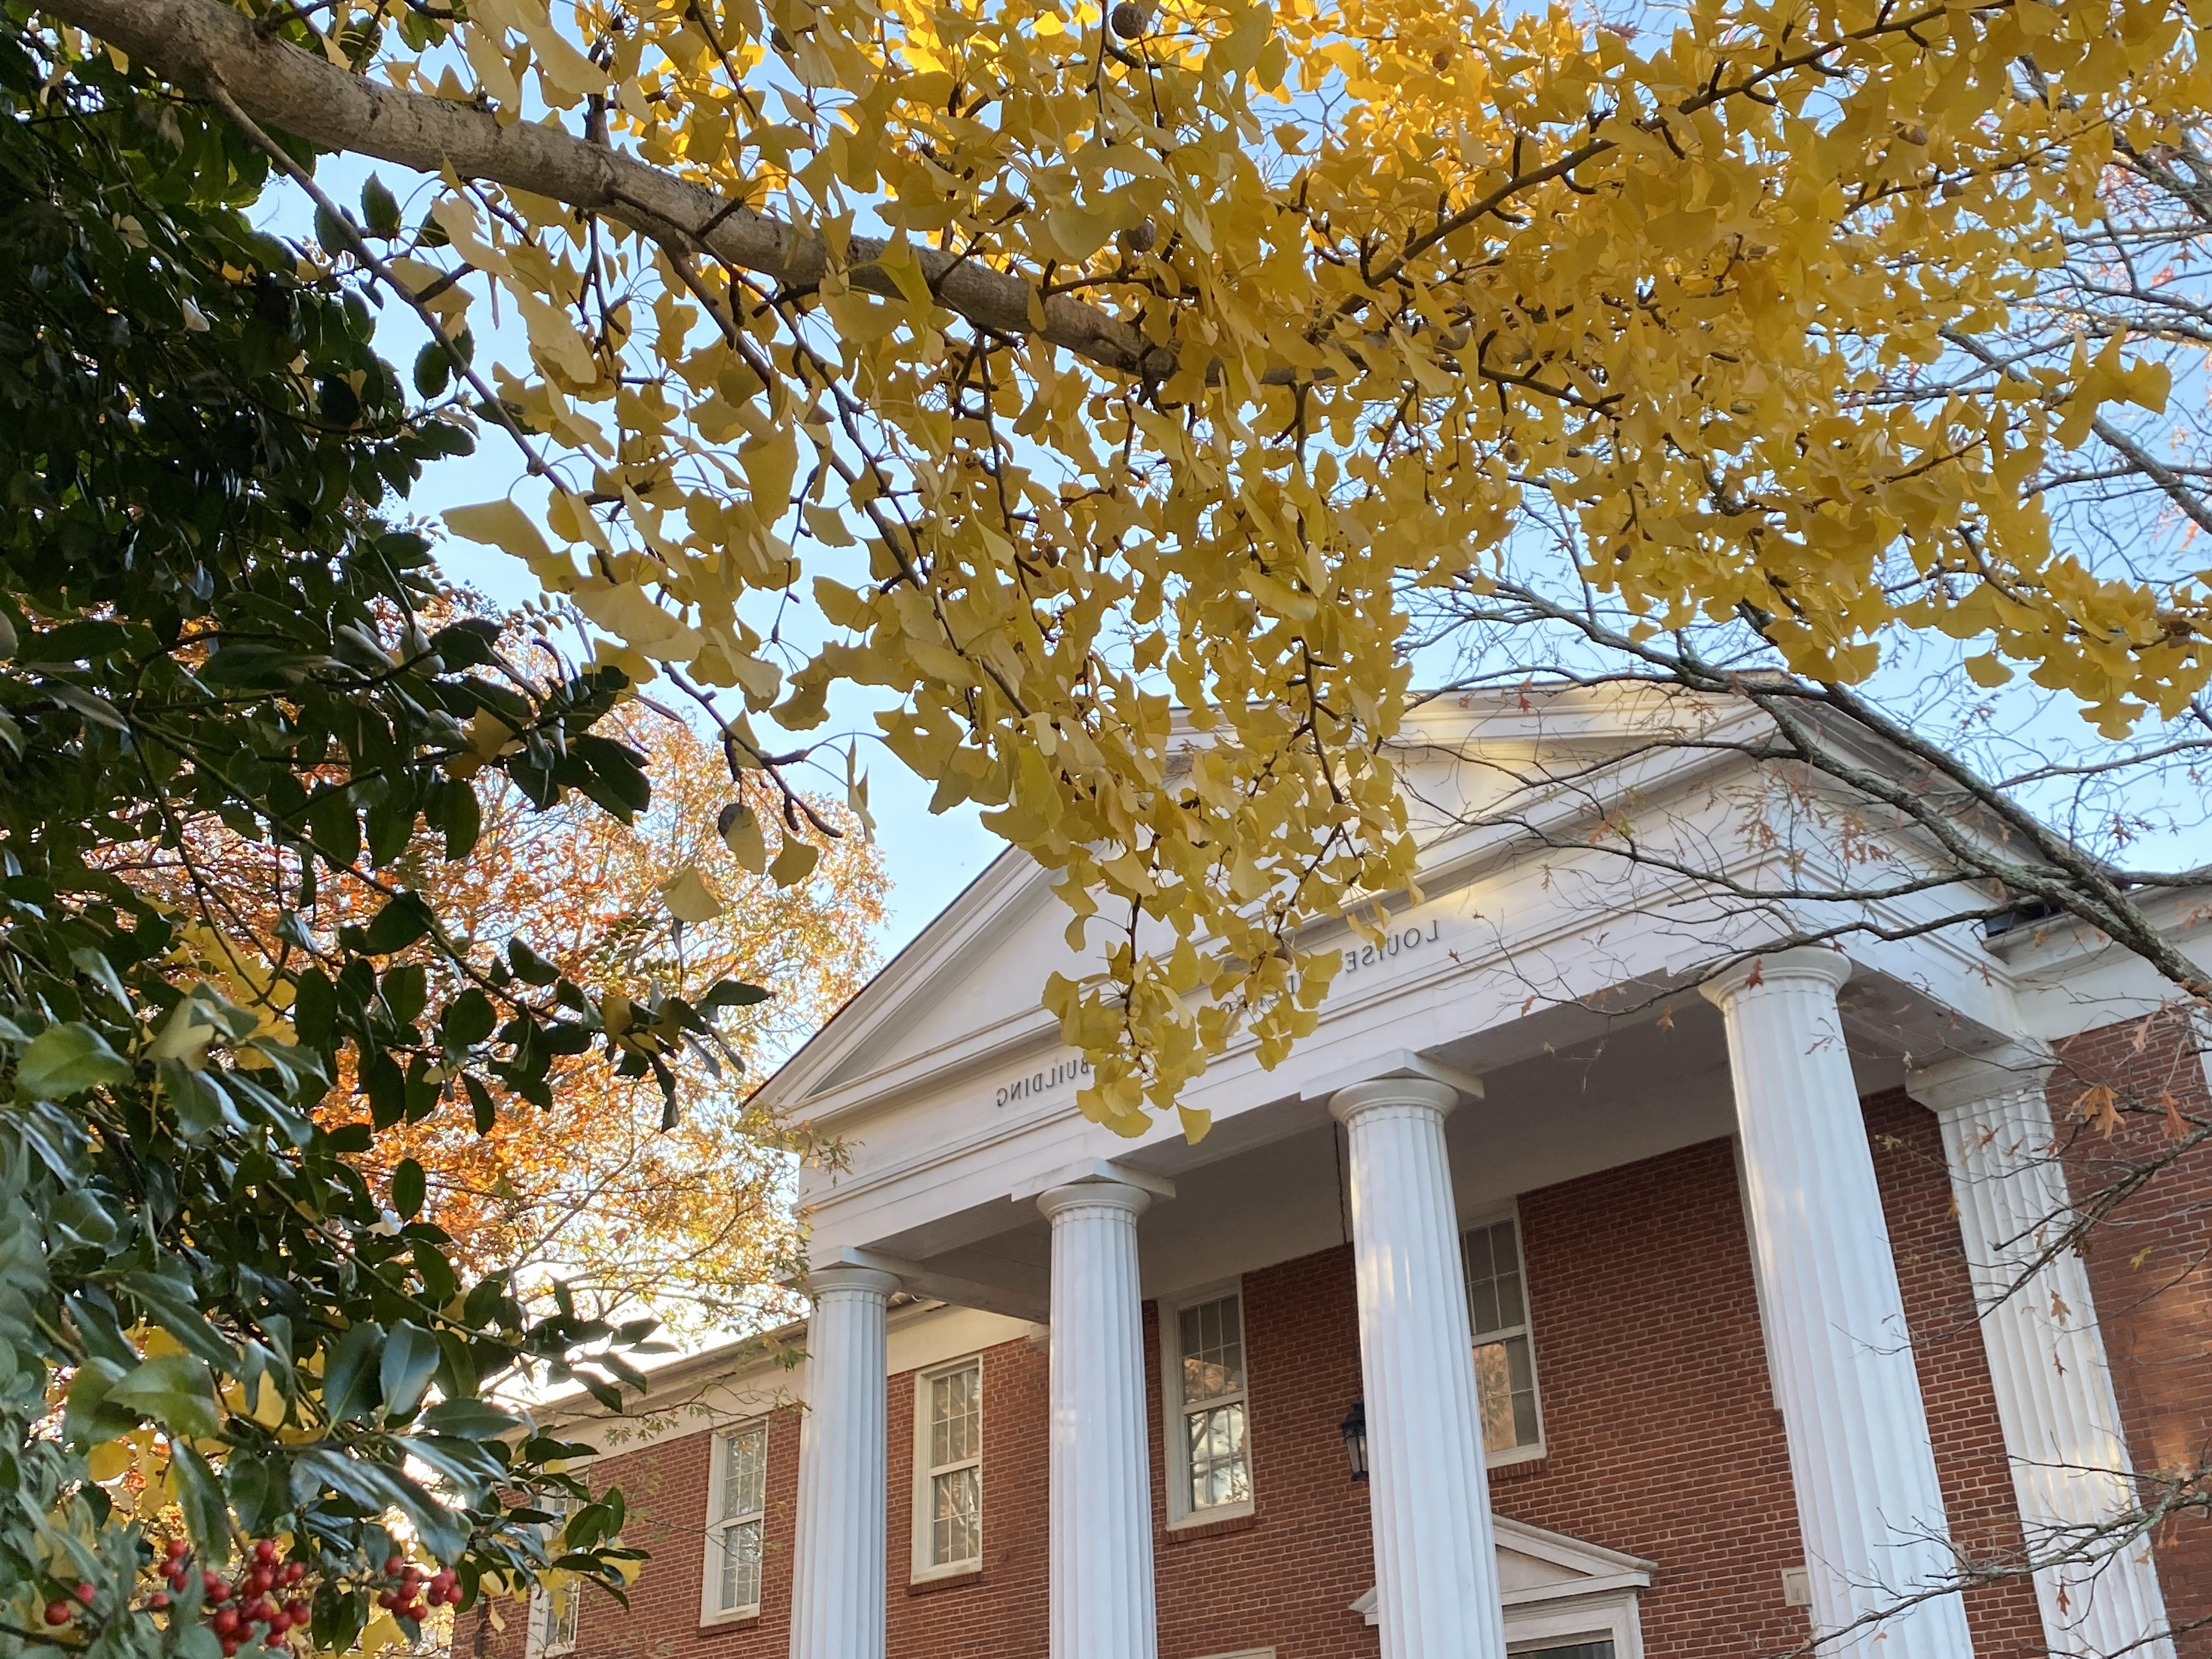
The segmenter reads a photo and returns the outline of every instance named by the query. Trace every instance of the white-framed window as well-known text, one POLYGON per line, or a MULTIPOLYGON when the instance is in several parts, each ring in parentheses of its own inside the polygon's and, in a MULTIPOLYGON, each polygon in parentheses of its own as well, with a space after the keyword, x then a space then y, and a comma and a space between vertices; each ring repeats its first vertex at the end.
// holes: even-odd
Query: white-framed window
POLYGON ((1162 1308, 1161 1329, 1170 1524, 1195 1523, 1248 1514, 1253 1508, 1251 1455, 1249 1440, 1249 1380, 1240 1286, 1206 1290, 1162 1308))
MULTIPOLYGON (((559 1659, 575 1651, 583 1581, 571 1574, 562 1574, 550 1584, 542 1583, 532 1589, 526 1635, 526 1659, 559 1659)), ((579 1506, 572 1498, 562 1504, 563 1522, 544 1528, 549 1557, 557 1559, 562 1553, 562 1528, 565 1528, 567 1516, 579 1506)))
POLYGON ((1519 1461, 1542 1454, 1541 1420, 1517 1217, 1509 1214, 1470 1226, 1463 1237, 1480 1413, 1486 1449, 1491 1462, 1519 1461))
POLYGON ((981 1358, 973 1355, 916 1373, 915 1458, 913 1574, 919 1579, 975 1570, 982 1559, 983 1389, 981 1358))
POLYGON ((767 1482, 768 1424, 757 1420, 719 1431, 713 1437, 713 1462, 710 1469, 702 1623, 749 1618, 759 1612, 767 1482))

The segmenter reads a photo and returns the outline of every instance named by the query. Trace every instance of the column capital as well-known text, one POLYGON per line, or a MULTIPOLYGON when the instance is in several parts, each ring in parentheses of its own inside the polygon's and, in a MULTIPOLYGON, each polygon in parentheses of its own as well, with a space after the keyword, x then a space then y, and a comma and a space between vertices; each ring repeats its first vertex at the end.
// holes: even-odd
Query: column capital
POLYGON ((803 1282, 809 1294, 818 1302, 824 1295, 835 1293, 857 1293, 888 1296, 901 1287, 896 1275, 879 1270, 852 1265, 831 1264, 810 1273, 803 1282))
POLYGON ((1115 1182, 1091 1181, 1074 1182, 1049 1188, 1036 1196, 1037 1209, 1049 1219, 1056 1219, 1065 1212, 1085 1207, 1102 1208, 1125 1212, 1133 1218, 1142 1214, 1152 1202, 1153 1194, 1135 1186, 1115 1182))
POLYGON ((1699 994, 1725 1011, 1745 990, 1761 984, 1773 984, 1786 981, 1820 981, 1837 990, 1851 977, 1856 966, 1845 954, 1825 945, 1797 946, 1750 957, 1732 965, 1697 986, 1699 994))
POLYGON ((1907 1095, 1942 1116, 1969 1113, 1991 1102, 2027 1091, 2040 1096, 2057 1061, 2049 1045, 2033 1038, 2011 1040, 1977 1054, 1951 1054, 1925 1066, 1908 1068, 1905 1085, 1907 1095))
POLYGON ((1410 1076, 1389 1076, 1364 1081, 1337 1091, 1329 1099, 1330 1113, 1349 1126, 1360 1117, 1384 1109, 1412 1109, 1432 1114, 1439 1120, 1459 1103, 1460 1091, 1446 1083, 1426 1078, 1410 1076))

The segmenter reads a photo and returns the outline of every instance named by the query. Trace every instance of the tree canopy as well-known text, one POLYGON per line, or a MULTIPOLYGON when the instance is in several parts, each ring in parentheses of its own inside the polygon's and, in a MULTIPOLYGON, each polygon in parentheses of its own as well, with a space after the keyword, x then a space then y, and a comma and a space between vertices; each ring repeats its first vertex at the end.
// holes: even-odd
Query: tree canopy
MULTIPOLYGON (((449 1256, 466 1272, 504 1271, 525 1300, 547 1301, 556 1280, 582 1309, 611 1319, 652 1313, 670 1336, 771 1323, 789 1308, 778 1281, 798 1266, 800 1237, 792 1176, 794 1157, 836 1153, 749 1103, 751 1084, 854 993, 872 969, 885 885, 880 849, 843 809, 821 800, 811 811, 843 834, 793 833, 756 789, 768 825, 749 869, 716 828, 735 791, 721 751, 688 726, 633 700, 618 706, 594 728, 644 755, 652 804, 627 822, 574 794, 541 808, 495 769, 476 777, 481 830, 465 856, 451 860, 438 832, 422 826, 390 867, 431 910, 471 972, 488 972, 518 938, 574 984, 638 1003, 668 995, 696 1000, 726 980, 773 988, 775 994, 660 1051, 682 1096, 680 1113, 603 1047, 553 1058, 544 1107, 487 1076, 488 1114, 448 1109, 382 1126, 353 1162, 380 1198, 420 1182, 422 1217, 450 1236, 449 1256), (787 837, 817 860, 801 878, 781 848, 787 837)), ((199 902, 223 919, 234 980, 267 983, 288 957, 287 931, 305 928, 323 945, 375 917, 384 896, 349 871, 331 871, 308 916, 291 908, 295 855, 211 823, 189 828, 177 847, 118 848, 114 866, 178 908, 199 902)), ((458 995, 466 983, 441 946, 424 939, 393 956, 423 966, 434 1000, 458 995)), ((370 1119, 343 1052, 336 1086, 316 1113, 327 1126, 370 1119)), ((449 622, 481 611, 441 605, 449 622)))
POLYGON ((483 836, 489 780, 539 810, 580 799, 625 820, 648 805, 640 754, 599 726, 629 687, 617 668, 533 672, 502 627, 465 616, 441 624, 428 542, 386 517, 426 462, 471 441, 453 422, 414 405, 370 346, 370 308, 246 221, 269 161, 228 124, 176 106, 104 58, 61 65, 7 13, 0 53, 0 1645, 221 1659, 246 1645, 400 1646, 441 1607, 529 1585, 550 1561, 619 1588, 635 1556, 619 1544, 620 1497, 590 1495, 562 1466, 577 1452, 493 1397, 517 1376, 574 1378, 611 1399, 650 1327, 593 1319, 562 1291, 531 1306, 504 1270, 479 1271, 425 1214, 420 1178, 375 1190, 359 1166, 376 1134, 448 1110, 497 1115, 500 1097, 546 1106, 558 1063, 601 1044, 618 1069, 675 1087, 665 1055, 761 992, 725 978, 661 995, 576 981, 516 934, 476 953, 404 866, 422 836, 458 859, 483 836), (216 845, 266 850, 282 879, 264 961, 195 853, 216 845), (319 895, 341 889, 376 897, 325 928, 319 895), (323 1110, 342 1075, 359 1091, 365 1121, 323 1110), (176 863, 166 890, 145 881, 139 849, 176 863))
POLYGON ((456 340, 494 289, 527 328, 527 356, 485 380, 548 494, 454 514, 455 528, 516 552, 610 636, 606 660, 696 693, 756 764, 802 751, 838 684, 882 688, 889 749, 1054 871, 1104 970, 1050 989, 1065 1033, 1097 1066, 1084 1109, 1131 1133, 1241 1030, 1272 1060, 1312 1025, 1336 954, 1300 946, 1302 927, 1409 881, 1414 851, 1387 750, 1412 677, 1408 621, 1421 594, 1524 597, 1547 616, 1601 601, 1626 647, 1717 628, 1749 636, 1763 662, 1816 689, 1867 684, 1899 637, 1966 641, 1984 684, 2024 668, 2112 736, 2188 713, 2209 672, 2204 574, 2173 535, 2114 554, 2069 527, 2054 476, 2139 477, 2188 526, 2212 523, 2153 415, 2169 396, 2179 289, 2113 258, 2057 301, 2083 232, 2124 220, 2130 191, 2183 203, 2183 241, 2204 232, 2201 21, 2183 0, 1695 3, 1659 17, 1398 0, 579 0, 230 7, 216 0, 52 0, 49 11, 263 130, 407 164, 437 181, 406 216, 383 193, 349 229, 325 203, 327 257, 378 264, 456 340))

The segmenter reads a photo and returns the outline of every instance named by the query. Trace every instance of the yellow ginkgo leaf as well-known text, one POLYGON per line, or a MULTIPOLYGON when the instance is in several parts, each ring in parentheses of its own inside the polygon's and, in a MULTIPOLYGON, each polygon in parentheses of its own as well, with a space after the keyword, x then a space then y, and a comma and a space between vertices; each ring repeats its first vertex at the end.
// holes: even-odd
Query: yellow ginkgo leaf
POLYGON ((695 866, 687 866, 667 881, 661 889, 664 902, 674 919, 688 925, 700 925, 711 921, 722 913, 723 904, 695 866))

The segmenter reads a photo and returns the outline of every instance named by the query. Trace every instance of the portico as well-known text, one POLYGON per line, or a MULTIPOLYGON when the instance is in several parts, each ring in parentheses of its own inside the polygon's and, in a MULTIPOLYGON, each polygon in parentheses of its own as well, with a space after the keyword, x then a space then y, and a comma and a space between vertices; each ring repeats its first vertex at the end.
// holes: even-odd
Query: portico
MULTIPOLYGON (((1881 930, 1808 946, 1820 919, 1712 902, 1662 874, 1551 845, 1538 854, 1440 829, 1424 857, 1423 891, 1372 936, 1348 931, 1320 1030, 1275 1069, 1233 1048, 1185 1092, 1212 1126, 1194 1145, 1170 1121, 1122 1141, 1073 1109, 1088 1073, 1036 1003, 1047 976, 1096 971, 1096 956, 1070 946, 1046 873, 1002 859, 770 1085, 773 1103, 845 1140, 849 1162, 806 1176, 817 1285, 833 1299, 882 1289, 1036 1322, 1049 1332, 1048 1615, 1050 1659, 1185 1659, 1161 1645, 1163 1577, 1186 1541, 1267 1519, 1266 1481, 1240 1448, 1269 1379, 1246 1376, 1237 1286, 1258 1268, 1346 1249, 1357 1308, 1357 1381, 1301 1418, 1303 1435, 1328 1433, 1357 1400, 1366 1429, 1362 1521, 1371 1571, 1357 1600, 1385 1659, 1498 1659, 1525 1651, 1632 1658, 1634 1617, 1554 1649, 1517 1613, 1498 1541, 1515 1469, 1564 1459, 1542 1424, 1544 1334, 1528 1326, 1515 1199, 1702 1146, 1732 1143, 1741 1206, 1731 1224, 1757 1292, 1756 1340, 1710 1361, 1764 1379, 1788 1454, 1769 1501, 1790 1517, 1794 1559, 1763 1589, 1841 1653, 1881 1659, 1973 1659, 1954 1527, 1863 1101, 1905 1086, 1941 1115, 1978 1285, 2025 1264, 2003 1226, 2065 1197, 2049 1170, 1992 1157, 1970 1125, 1996 1120, 2032 1139, 2040 1095, 1980 1084, 1984 1060, 2063 1035, 2063 1010, 1995 970, 1981 939, 1911 924, 1942 895, 1899 898, 1881 930)), ((2087 1324, 2048 1331, 2001 1311, 1986 1325, 1986 1363, 2027 1534, 2043 1539, 2113 1512, 2127 1498, 2126 1450, 2087 1324), (2056 1341, 2065 1387, 2035 1375, 2056 1341), (2062 1455, 2101 1473, 2054 1476, 2062 1455)), ((837 1509, 833 1552, 801 1525, 791 1654, 883 1659, 881 1626, 843 1620, 826 1639, 802 1623, 881 1571, 883 1503, 827 1456, 804 1461, 797 1506, 837 1509)), ((2042 1634, 2053 1652, 2078 1652, 2085 1632, 2139 1642, 2163 1618, 2155 1572, 2141 1564, 2100 1573, 2094 1618, 2057 1577, 2038 1578, 2042 1634)), ((884 1389, 884 1341, 835 1335, 811 1344, 808 1438, 876 1431, 833 1403, 884 1389)), ((1712 778, 1641 776, 1650 811, 1709 845, 1736 832, 1712 778)), ((1462 773, 1452 752, 1407 763, 1432 797, 1462 773)), ((2053 1292, 2086 1310, 2087 1288, 2048 1263, 2053 1292)), ((1562 1547, 1603 1558, 1603 1541, 1567 1537, 1562 1547)), ((1756 840, 1737 878, 1762 878, 1756 840)))
MULTIPOLYGON (((1202 1218, 1168 1218, 1233 1173, 1247 1182, 1317 1134, 1341 1157, 1339 1227, 1348 1218, 1357 1285, 1375 1582, 1370 1608, 1385 1659, 1501 1659, 1509 1651, 1460 1234, 1480 1195, 1460 1194, 1455 1168, 1510 1108, 1466 1068, 1468 1044, 1443 1059, 1389 1050, 1348 1081, 1341 1070, 1277 1108, 1295 1127, 1270 1138, 1238 1117, 1212 1158, 1164 1158, 1166 1143, 1114 1159, 1074 1160, 1027 1182, 1007 1181, 994 1217, 1026 1207, 1038 1223, 914 1256, 946 1222, 846 1254, 939 1285, 997 1280, 1010 1303, 1029 1295, 1025 1264, 1043 1267, 1051 1348, 1050 1606, 1053 1659, 1155 1659, 1154 1529, 1140 1304, 1146 1279, 1139 1222, 1151 1216, 1171 1278, 1177 1257, 1206 1254, 1202 1218)), ((1955 1571, 1942 1492, 1863 1123, 1840 993, 1855 965, 1834 950, 1801 948, 1746 959, 1700 988, 1719 1019, 1670 1004, 1668 1024, 1691 1028, 1677 1044, 1649 1017, 1620 1042, 1692 1056, 1723 1045, 1726 1063, 1692 1068, 1705 1113, 1667 1114, 1682 1136, 1733 1130, 1741 1148, 1747 1225, 1763 1291, 1767 1358, 1784 1421, 1813 1620, 1850 1651, 1905 1659, 1968 1659, 1974 1650, 1957 1596, 1917 1598, 1955 1571)), ((799 1504, 848 1509, 844 1560, 879 1561, 880 1501, 804 1462, 799 1504)), ((816 1383, 817 1398, 836 1401, 883 1389, 882 1343, 834 1340, 813 1348, 813 1367, 844 1367, 844 1380, 816 1383)), ((1565 1149, 1521 1133, 1518 1155, 1559 1158, 1565 1149)), ((850 1297, 854 1267, 824 1275, 830 1297, 850 1297)), ((836 1600, 811 1594, 802 1553, 795 1612, 836 1600)), ((830 1650, 795 1622, 793 1659, 830 1650)), ((1311 1209, 1310 1194, 1281 1182, 1282 1206, 1311 1209)), ((840 1614, 838 1643, 870 1638, 840 1614)), ((831 1433, 833 1418, 817 1414, 808 1437, 831 1433)), ((872 1659, 881 1647, 836 1649, 872 1659)))

